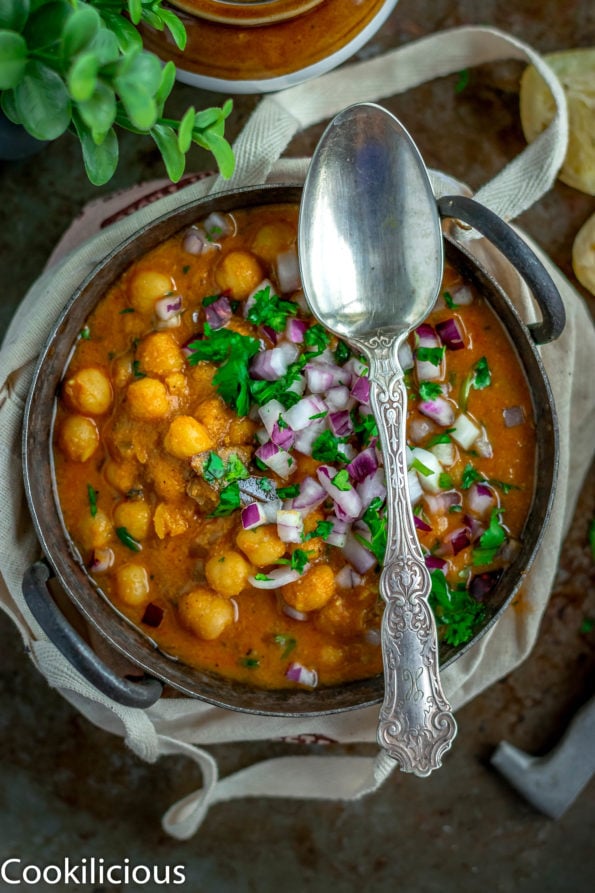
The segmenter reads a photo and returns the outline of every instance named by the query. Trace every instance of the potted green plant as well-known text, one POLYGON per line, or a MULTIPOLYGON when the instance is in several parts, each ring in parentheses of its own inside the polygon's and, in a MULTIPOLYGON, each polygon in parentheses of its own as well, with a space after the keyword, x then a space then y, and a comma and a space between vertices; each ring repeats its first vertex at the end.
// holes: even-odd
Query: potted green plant
POLYGON ((9 121, 22 126, 26 132, 38 140, 54 140, 68 130, 78 137, 87 174, 92 184, 101 185, 110 180, 118 164, 118 128, 148 135, 158 146, 170 180, 178 181, 184 172, 187 152, 194 142, 212 153, 222 174, 228 178, 233 171, 234 160, 231 148, 224 135, 225 120, 231 112, 231 99, 221 106, 197 111, 191 106, 179 121, 165 116, 164 106, 175 82, 175 65, 171 62, 164 64, 153 54, 145 50, 137 25, 145 22, 158 30, 168 29, 177 46, 183 51, 186 39, 184 25, 172 10, 162 7, 162 0, 0 0, 0 107, 9 121))

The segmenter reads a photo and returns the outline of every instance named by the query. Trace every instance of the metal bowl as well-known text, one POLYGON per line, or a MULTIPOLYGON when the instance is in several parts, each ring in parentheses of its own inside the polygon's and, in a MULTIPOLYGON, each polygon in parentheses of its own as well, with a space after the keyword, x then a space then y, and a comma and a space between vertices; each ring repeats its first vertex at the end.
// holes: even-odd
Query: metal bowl
MULTIPOLYGON (((360 708, 382 701, 383 676, 307 691, 258 689, 193 668, 161 652, 154 642, 117 611, 88 574, 63 523, 52 472, 52 436, 57 392, 78 335, 91 311, 116 279, 139 256, 211 211, 229 211, 258 205, 300 202, 301 185, 251 187, 190 202, 153 222, 113 249, 74 293, 55 324, 40 355, 32 381, 24 416, 23 443, 23 472, 28 503, 45 560, 30 567, 22 587, 29 606, 42 628, 78 670, 108 695, 123 704, 145 707, 157 700, 165 683, 179 692, 225 708, 264 715, 301 716, 325 714, 360 708), (47 586, 52 573, 85 620, 116 650, 147 675, 133 679, 118 677, 75 632, 54 603, 47 586)), ((467 251, 445 236, 445 249, 448 260, 481 291, 506 328, 526 376, 532 394, 537 442, 536 449, 537 485, 517 556, 485 601, 486 619, 471 641, 458 647, 440 645, 440 663, 443 670, 477 642, 496 622, 519 589, 539 547, 552 505, 558 461, 557 420, 551 392, 536 345, 557 338, 564 326, 564 311, 554 284, 533 253, 508 226, 469 199, 455 198, 438 201, 442 216, 461 218, 487 235, 509 257, 531 287, 542 311, 543 321, 527 328, 504 291, 467 251)))

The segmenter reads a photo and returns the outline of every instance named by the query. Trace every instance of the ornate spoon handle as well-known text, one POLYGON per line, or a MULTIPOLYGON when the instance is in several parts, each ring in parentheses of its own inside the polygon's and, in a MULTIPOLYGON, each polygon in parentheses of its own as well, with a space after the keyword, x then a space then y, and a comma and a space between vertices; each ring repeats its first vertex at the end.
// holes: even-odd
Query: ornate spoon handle
POLYGON ((457 731, 456 723, 442 689, 439 676, 437 639, 434 617, 428 601, 432 582, 417 538, 409 497, 406 451, 406 419, 407 393, 397 353, 399 339, 383 334, 366 341, 365 348, 370 358, 371 404, 377 423, 384 457, 387 489, 387 549, 380 581, 380 593, 385 602, 381 634, 385 683, 385 694, 379 717, 378 743, 400 764, 401 770, 425 777, 441 764, 442 755, 450 748, 457 731))

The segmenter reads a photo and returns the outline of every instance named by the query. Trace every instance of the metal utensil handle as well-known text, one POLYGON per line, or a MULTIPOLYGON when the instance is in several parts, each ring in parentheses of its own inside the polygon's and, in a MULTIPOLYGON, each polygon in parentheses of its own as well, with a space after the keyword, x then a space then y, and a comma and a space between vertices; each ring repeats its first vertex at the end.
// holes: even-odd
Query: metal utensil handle
POLYGON ((27 569, 23 578, 22 589, 25 600, 35 619, 52 642, 75 669, 104 694, 111 699, 125 706, 140 708, 146 708, 154 704, 161 695, 164 686, 159 680, 145 676, 133 680, 120 677, 104 664, 91 648, 78 634, 60 611, 47 587, 50 574, 49 567, 40 560, 27 569))
POLYGON ((431 580, 417 537, 409 497, 405 430, 407 395, 402 371, 397 358, 397 339, 380 335, 367 342, 370 348, 370 401, 378 426, 385 465, 387 492, 387 548, 380 580, 380 593, 385 602, 381 633, 385 687, 384 699, 380 712, 377 738, 380 745, 399 763, 402 770, 425 777, 441 765, 442 756, 449 749, 456 734, 457 726, 441 686, 435 621, 429 603, 431 580))
POLYGON ((442 196, 437 201, 439 212, 442 217, 457 219, 477 230, 502 252, 529 286, 534 297, 540 308, 543 317, 541 322, 529 324, 528 328, 535 343, 542 345, 557 339, 563 331, 566 320, 565 308, 559 292, 551 276, 535 253, 513 228, 487 207, 467 196, 442 196))

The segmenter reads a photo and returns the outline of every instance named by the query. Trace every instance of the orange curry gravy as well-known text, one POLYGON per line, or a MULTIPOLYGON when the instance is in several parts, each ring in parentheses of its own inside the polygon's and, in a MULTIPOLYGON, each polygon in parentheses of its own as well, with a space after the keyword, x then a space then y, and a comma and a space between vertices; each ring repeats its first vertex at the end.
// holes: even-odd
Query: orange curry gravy
MULTIPOLYGON (((312 322, 304 303, 295 267, 297 206, 270 206, 208 217, 138 259, 105 295, 81 332, 57 400, 54 453, 57 487, 64 521, 91 576, 114 605, 166 652, 192 665, 265 688, 324 685, 376 675, 382 668, 378 633, 382 609, 377 589, 384 519, 383 471, 368 403, 364 363, 312 322), (241 486, 255 477, 281 488, 276 504, 263 492, 241 499, 241 486), (305 490, 318 498, 299 504, 305 490)), ((455 645, 470 638, 483 617, 481 600, 514 554, 532 498, 534 466, 533 412, 525 378, 504 329, 481 297, 447 266, 441 296, 425 325, 411 335, 403 357, 409 394, 408 429, 411 492, 421 542, 433 579, 433 602, 441 638, 455 645)))

